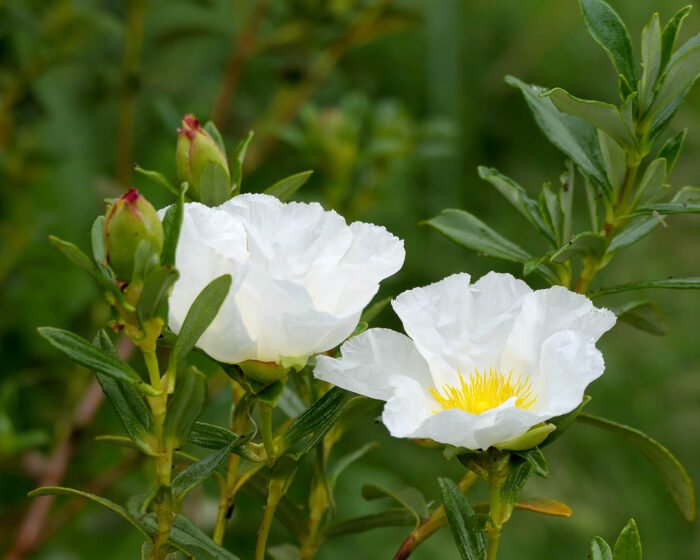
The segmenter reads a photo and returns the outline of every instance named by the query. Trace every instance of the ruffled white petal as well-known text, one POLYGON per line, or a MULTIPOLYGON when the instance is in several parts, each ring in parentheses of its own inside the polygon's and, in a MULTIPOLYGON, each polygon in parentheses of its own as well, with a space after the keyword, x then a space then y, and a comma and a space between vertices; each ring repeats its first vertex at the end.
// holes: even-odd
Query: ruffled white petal
POLYGON ((404 335, 388 329, 375 328, 355 336, 341 346, 342 358, 336 359, 325 356, 319 356, 314 373, 315 377, 350 391, 377 399, 387 400, 395 393, 390 381, 394 376, 410 379, 416 382, 422 394, 427 392, 432 382, 427 364, 410 339, 404 335))
POLYGON ((218 360, 233 363, 246 360, 279 361, 283 358, 301 358, 336 347, 355 330, 361 312, 378 290, 380 280, 400 269, 405 256, 402 242, 382 228, 360 223, 348 224, 336 212, 326 212, 319 204, 283 203, 269 195, 241 195, 214 209, 195 203, 185 205, 185 216, 175 263, 181 274, 171 299, 170 327, 177 333, 189 307, 203 287, 219 275, 230 272, 234 278, 234 284, 217 318, 199 341, 198 346, 218 360))

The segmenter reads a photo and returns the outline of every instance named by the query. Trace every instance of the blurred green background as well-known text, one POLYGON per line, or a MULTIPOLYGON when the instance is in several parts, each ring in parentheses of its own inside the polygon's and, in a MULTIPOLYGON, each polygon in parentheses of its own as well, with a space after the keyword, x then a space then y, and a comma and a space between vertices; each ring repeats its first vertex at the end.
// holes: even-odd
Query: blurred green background
MULTIPOLYGON (((91 224, 104 202, 134 184, 159 206, 170 203, 170 194, 131 171, 134 162, 174 179, 174 151, 179 120, 186 111, 218 122, 230 147, 251 128, 256 135, 250 147, 243 191, 260 191, 282 177, 309 168, 316 172, 297 197, 338 209, 348 218, 380 223, 406 240, 407 260, 404 269, 382 287, 384 296, 464 270, 477 277, 491 269, 520 273, 519 269, 466 252, 418 224, 448 206, 469 209, 497 230, 533 251, 544 249, 524 220, 475 174, 477 164, 494 165, 536 194, 542 181, 556 180, 563 169, 564 157, 546 142, 517 92, 503 84, 506 73, 546 86, 561 86, 581 97, 613 100, 617 84, 605 55, 587 35, 575 0, 442 0, 428 1, 294 0, 249 1, 223 0, 0 0, 0 552, 11 549, 29 505, 25 493, 60 470, 63 451, 71 451, 62 484, 98 491, 118 502, 145 488, 150 473, 125 450, 93 442, 96 434, 122 432, 114 413, 105 405, 83 426, 79 415, 91 374, 68 363, 35 334, 37 325, 61 326, 90 337, 109 317, 89 277, 71 266, 46 242, 49 232, 86 247, 91 224)), ((653 469, 636 452, 594 429, 579 425, 548 451, 552 478, 531 480, 523 495, 557 498, 574 508, 570 520, 517 512, 505 531, 503 559, 584 559, 593 534, 612 541, 629 517, 637 518, 647 559, 700 559, 700 529, 683 521, 653 469)), ((602 340, 608 371, 592 388, 590 411, 638 427, 668 445, 700 482, 700 295, 691 291, 648 294, 665 310, 670 335, 654 338, 622 324, 602 340)), ((376 439, 382 446, 349 469, 339 485, 337 520, 377 510, 382 506, 362 500, 361 485, 369 481, 396 488, 412 484, 437 499, 436 475, 459 477, 461 467, 432 450, 388 438, 384 428, 368 418, 355 427, 341 449, 376 439)), ((58 500, 21 558, 50 559, 137 558, 140 536, 106 509, 58 500)), ((597 278, 596 286, 635 280, 700 275, 700 221, 691 217, 670 217, 667 225, 623 254, 597 278)), ((319 558, 390 558, 408 531, 391 528, 330 541, 319 558)), ((671 128, 689 127, 686 147, 673 175, 674 185, 696 184, 700 146, 700 88, 695 88, 671 128)), ((262 505, 256 499, 242 497, 226 544, 244 559, 251 558, 262 505)), ((637 42, 641 28, 654 10, 667 19, 688 0, 612 0, 637 42)), ((212 484, 193 497, 187 513, 204 528, 212 526, 216 510, 216 487, 212 484)), ((458 558, 449 533, 443 530, 415 553, 415 559, 458 558)), ((224 380, 211 379, 209 420, 225 421, 229 395, 216 389, 224 380)), ((685 25, 683 39, 700 31, 700 16, 694 12, 685 25)), ((271 544, 291 541, 283 527, 274 525, 271 544)), ((378 323, 399 328, 391 311, 385 311, 378 323)), ((586 213, 581 188, 575 203, 582 224, 586 213)), ((291 491, 303 497, 306 479, 300 475, 291 491)))

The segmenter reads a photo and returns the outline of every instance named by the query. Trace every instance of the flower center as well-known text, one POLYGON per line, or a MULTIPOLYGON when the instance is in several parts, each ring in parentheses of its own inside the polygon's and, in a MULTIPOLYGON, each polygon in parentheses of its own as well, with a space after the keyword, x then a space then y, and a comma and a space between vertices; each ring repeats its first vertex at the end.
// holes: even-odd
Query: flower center
POLYGON ((537 397, 532 394, 532 383, 529 377, 514 376, 512 370, 506 375, 492 368, 487 372, 481 372, 477 369, 470 373, 467 380, 459 373, 460 386, 443 385, 440 391, 434 388, 430 388, 430 393, 444 409, 460 409, 473 414, 478 414, 497 407, 511 398, 516 397, 515 405, 520 408, 527 409, 533 405, 537 397))

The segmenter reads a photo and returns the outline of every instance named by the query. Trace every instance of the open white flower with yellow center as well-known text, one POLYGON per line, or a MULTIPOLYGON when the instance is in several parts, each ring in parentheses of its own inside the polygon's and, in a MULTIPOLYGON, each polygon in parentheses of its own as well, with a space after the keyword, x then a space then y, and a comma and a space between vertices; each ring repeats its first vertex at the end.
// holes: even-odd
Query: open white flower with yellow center
POLYGON ((398 271, 405 258, 403 242, 381 227, 359 222, 348 225, 338 213, 324 210, 319 204, 283 203, 269 195, 240 195, 214 209, 195 202, 186 204, 182 228, 176 254, 176 266, 180 273, 169 302, 169 327, 178 333, 193 301, 205 286, 215 278, 227 273, 233 275, 232 287, 217 316, 196 345, 217 360, 227 363, 239 363, 249 361, 273 363, 303 363, 308 356, 331 349, 347 338, 357 326, 361 312, 378 290, 380 281, 398 271))
POLYGON ((594 343, 616 323, 612 312, 594 307, 589 299, 561 287, 535 291, 509 274, 489 273, 472 285, 468 274, 456 274, 432 285, 407 291, 394 299, 393 306, 409 336, 385 329, 371 329, 347 341, 341 348, 342 358, 319 357, 314 376, 351 391, 386 401, 382 418, 393 437, 426 438, 441 443, 472 449, 485 449, 517 438, 534 426, 575 409, 582 401, 586 386, 604 372, 604 360, 594 343))

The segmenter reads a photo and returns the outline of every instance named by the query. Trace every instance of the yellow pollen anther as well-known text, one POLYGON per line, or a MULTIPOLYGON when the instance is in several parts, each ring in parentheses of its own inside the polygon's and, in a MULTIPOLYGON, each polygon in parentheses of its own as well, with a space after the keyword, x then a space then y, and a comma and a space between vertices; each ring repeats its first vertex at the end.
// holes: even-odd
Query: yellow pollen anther
POLYGON ((499 406, 511 398, 516 397, 515 405, 520 408, 527 409, 533 405, 537 397, 532 394, 532 383, 529 377, 514 376, 512 369, 506 376, 497 370, 491 369, 487 372, 482 373, 477 370, 471 372, 467 381, 459 373, 460 387, 445 385, 439 391, 434 388, 430 388, 430 393, 444 409, 461 409, 472 414, 480 414, 485 411, 499 406))

